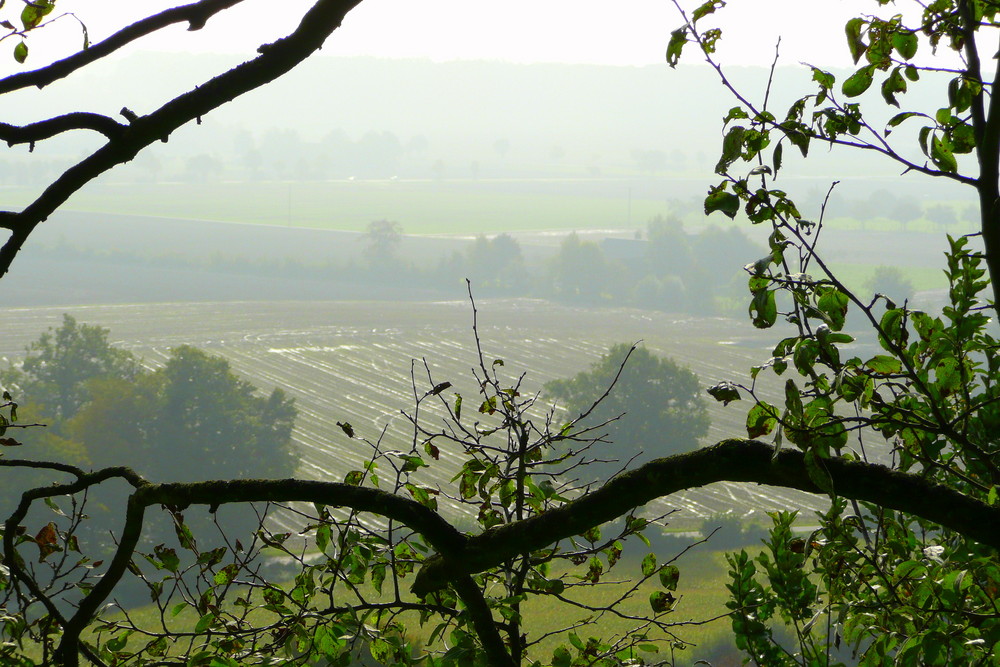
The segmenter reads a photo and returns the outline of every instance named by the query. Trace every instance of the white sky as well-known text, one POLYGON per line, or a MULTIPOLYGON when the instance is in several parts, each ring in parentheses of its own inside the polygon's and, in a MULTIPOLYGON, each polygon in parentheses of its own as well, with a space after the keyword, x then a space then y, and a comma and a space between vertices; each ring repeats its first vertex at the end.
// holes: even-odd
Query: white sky
MULTIPOLYGON (((363 0, 323 49, 323 54, 429 58, 437 60, 463 59, 641 65, 662 63, 670 31, 681 24, 671 0, 427 0, 363 0)), ((849 66, 842 26, 849 17, 878 8, 872 0, 731 0, 720 21, 726 33, 719 58, 726 64, 769 64, 773 57, 775 40, 782 35, 782 62, 794 63, 806 60, 819 66, 849 66)), ((249 0, 215 18, 203 31, 190 33, 178 25, 144 41, 140 48, 148 50, 177 50, 193 52, 236 52, 251 55, 259 44, 271 41, 293 29, 309 0, 249 0)), ((59 0, 56 13, 72 11, 88 24, 92 41, 100 40, 132 20, 181 1, 59 0)), ((29 43, 32 52, 27 65, 36 67, 66 53, 66 44, 79 48, 80 27, 69 17, 59 20, 43 34, 32 34, 29 43)), ((0 17, 15 21, 21 2, 9 0, 0 17)), ((0 73, 20 69, 6 53, 0 60, 0 73)), ((0 41, 0 52, 14 48, 14 39, 0 41)), ((700 62, 699 54, 691 51, 684 62, 700 62)), ((681 0, 688 11, 700 2, 681 0)))

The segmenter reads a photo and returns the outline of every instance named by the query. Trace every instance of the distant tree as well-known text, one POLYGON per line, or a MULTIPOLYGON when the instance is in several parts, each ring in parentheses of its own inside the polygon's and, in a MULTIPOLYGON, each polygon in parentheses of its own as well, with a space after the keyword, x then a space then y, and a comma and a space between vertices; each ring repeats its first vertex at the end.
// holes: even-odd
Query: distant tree
POLYGON ((278 388, 266 397, 259 396, 253 384, 236 376, 225 359, 189 346, 174 348, 164 367, 129 382, 116 378, 97 378, 87 386, 94 397, 68 425, 71 436, 84 445, 96 465, 128 464, 152 480, 196 481, 223 476, 242 478, 281 478, 291 476, 297 464, 290 440, 296 414, 293 402, 278 388))
POLYGON ((560 246, 559 251, 550 264, 550 274, 555 297, 566 300, 580 302, 598 302, 607 296, 608 263, 600 246, 594 242, 582 240, 577 233, 573 232, 565 237, 560 246))
POLYGON ((363 175, 387 177, 394 175, 398 172, 399 164, 404 152, 402 144, 396 135, 390 132, 385 131, 381 132, 367 132, 358 143, 353 164, 363 175))
POLYGON ((127 381, 131 380, 142 370, 131 353, 111 345, 108 341, 109 329, 79 323, 70 315, 64 313, 62 327, 50 328, 28 347, 25 357, 19 366, 14 366, 0 373, 0 383, 14 391, 22 402, 31 402, 43 407, 44 415, 53 420, 50 427, 59 432, 63 423, 74 416, 90 397, 88 382, 96 378, 116 378, 127 381))
POLYGON ((474 285, 488 290, 517 291, 525 289, 529 285, 520 244, 509 234, 503 233, 490 238, 480 234, 466 252, 466 275, 472 280, 474 285))
POLYGON ((900 304, 904 301, 912 298, 914 294, 913 282, 906 278, 900 268, 888 266, 878 266, 871 277, 865 282, 865 287, 874 294, 882 294, 900 304))
POLYGON ((493 142, 493 150, 501 160, 505 159, 510 149, 510 141, 506 138, 500 138, 493 142))
POLYGON ((879 188, 869 193, 867 197, 855 200, 852 206, 853 217, 860 222, 862 229, 866 229, 869 222, 878 218, 892 219, 892 213, 898 202, 896 194, 883 188, 879 188))
POLYGON ((204 183, 218 180, 223 172, 223 163, 218 159, 210 155, 203 153, 191 156, 185 160, 184 175, 185 180, 194 183, 204 183))
POLYGON ((686 283, 694 301, 710 305, 713 298, 719 296, 743 296, 746 292, 746 273, 742 267, 764 255, 767 251, 759 244, 754 242, 740 228, 711 225, 701 233, 691 236, 689 242, 694 263, 698 270, 692 273, 686 283))
POLYGON ((667 155, 664 151, 655 149, 636 149, 632 151, 631 156, 636 168, 641 171, 652 174, 662 171, 670 166, 668 160, 667 155))
POLYGON ((946 204, 937 203, 928 206, 925 211, 926 217, 941 228, 943 228, 957 224, 958 220, 954 207, 946 204))
POLYGON ((655 355, 645 348, 621 343, 614 345, 587 370, 567 379, 552 381, 545 385, 545 392, 570 414, 590 414, 581 422, 585 427, 607 423, 606 430, 612 443, 605 451, 596 451, 595 456, 602 459, 613 458, 618 462, 593 468, 607 473, 616 470, 634 458, 636 463, 696 449, 700 438, 706 435, 710 422, 697 375, 672 360, 655 355), (614 391, 590 411, 613 382, 614 391), (650 449, 650 443, 656 443, 655 449, 650 449))
POLYGON ((382 219, 368 223, 364 236, 366 246, 365 250, 369 263, 374 266, 380 267, 392 264, 395 260, 402 237, 402 228, 398 222, 382 219))
POLYGON ((919 219, 923 216, 923 212, 920 206, 910 198, 903 198, 898 200, 890 207, 885 209, 887 218, 900 223, 904 231, 909 223, 919 219))
POLYGON ((684 230, 682 221, 679 217, 672 215, 667 217, 657 216, 648 221, 645 234, 648 242, 646 257, 649 271, 658 277, 675 276, 683 277, 692 267, 695 261, 689 242, 689 236, 684 230))

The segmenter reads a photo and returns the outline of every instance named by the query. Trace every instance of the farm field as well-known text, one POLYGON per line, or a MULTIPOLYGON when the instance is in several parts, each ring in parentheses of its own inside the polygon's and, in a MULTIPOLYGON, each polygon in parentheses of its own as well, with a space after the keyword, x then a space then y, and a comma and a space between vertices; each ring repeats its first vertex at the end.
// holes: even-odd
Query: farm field
MULTIPOLYGON (((337 420, 351 422, 359 436, 375 440, 386 426, 386 449, 408 448, 407 420, 399 414, 412 403, 411 360, 426 360, 436 382, 449 381, 465 396, 477 395, 469 369, 476 363, 471 308, 467 301, 420 303, 353 302, 183 303, 77 307, 4 309, 5 335, 0 345, 0 353, 13 360, 48 326, 58 325, 65 310, 81 321, 111 328, 111 340, 136 352, 152 365, 163 362, 174 345, 191 344, 228 358, 236 370, 265 390, 278 385, 294 396, 300 413, 294 438, 302 454, 301 475, 310 478, 340 480, 371 453, 359 440, 349 440, 336 425, 337 420)), ((744 378, 748 367, 769 357, 768 338, 742 322, 720 318, 693 318, 633 310, 585 310, 532 300, 498 300, 479 303, 479 329, 486 359, 503 358, 511 378, 526 372, 525 389, 538 391, 544 382, 578 372, 594 362, 612 342, 641 340, 652 351, 670 356, 697 371, 705 387, 721 380, 744 378)), ((733 508, 740 512, 785 508, 808 510, 824 507, 825 499, 794 491, 733 484, 720 484, 667 498, 650 510, 657 513, 678 509, 671 519, 670 530, 697 530, 704 518, 733 508)), ((735 403, 726 408, 711 402, 712 425, 706 443, 742 434, 746 406, 735 403)), ((440 464, 419 470, 421 483, 447 485, 457 468, 460 453, 443 451, 440 464)), ((424 378, 421 393, 429 387, 420 361, 416 378, 424 378)))
MULTIPOLYGON (((630 218, 639 226, 656 215, 669 212, 665 199, 637 194, 629 201, 631 185, 627 179, 556 179, 476 181, 471 179, 442 181, 426 180, 338 180, 318 182, 228 182, 205 184, 175 183, 155 184, 101 184, 78 193, 67 210, 122 215, 149 215, 152 210, 160 217, 287 226, 344 231, 363 231, 372 220, 387 219, 398 222, 406 234, 475 234, 544 229, 574 230, 624 227, 630 218)), ((16 188, 4 194, 8 200, 26 204, 37 192, 16 188)))

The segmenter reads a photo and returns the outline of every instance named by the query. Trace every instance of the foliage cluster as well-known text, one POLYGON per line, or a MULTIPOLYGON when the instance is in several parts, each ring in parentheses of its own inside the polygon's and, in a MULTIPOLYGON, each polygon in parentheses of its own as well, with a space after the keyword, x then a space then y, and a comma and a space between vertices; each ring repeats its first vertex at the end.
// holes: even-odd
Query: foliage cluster
MULTIPOLYGON (((783 319, 792 329, 775 347, 770 360, 752 370, 750 385, 719 384, 711 393, 725 403, 750 395, 747 429, 751 437, 772 436, 776 456, 786 442, 803 452, 811 480, 832 498, 815 534, 802 539, 791 534, 792 515, 776 514, 768 548, 754 563, 743 553, 731 557, 733 628, 741 647, 756 664, 830 664, 832 647, 846 641, 866 664, 978 664, 992 662, 1000 628, 995 602, 1000 576, 994 549, 921 517, 842 497, 826 462, 832 459, 879 461, 877 439, 889 443, 892 467, 940 484, 987 505, 995 505, 1000 482, 995 424, 999 343, 991 332, 989 312, 995 311, 986 264, 996 263, 995 210, 983 207, 984 252, 976 249, 969 237, 950 238, 946 255, 950 302, 939 315, 914 310, 879 293, 870 298, 851 292, 828 270, 816 249, 826 206, 815 220, 806 219, 786 192, 772 185, 783 165, 783 147, 790 145, 806 156, 813 140, 880 152, 914 170, 974 186, 983 201, 995 199, 996 147, 982 143, 997 121, 988 121, 975 40, 979 32, 996 26, 997 7, 991 2, 941 2, 925 6, 918 27, 907 27, 902 18, 859 17, 847 23, 848 46, 859 69, 837 86, 833 74, 813 67, 817 92, 794 101, 783 118, 745 98, 726 115, 722 154, 715 170, 724 180, 710 190, 704 210, 734 217, 741 208, 753 223, 770 225, 770 254, 748 267, 752 324, 769 329, 783 319), (883 101, 899 108, 904 93, 928 68, 912 63, 922 36, 935 48, 946 45, 966 56, 966 69, 951 79, 945 107, 932 114, 905 110, 892 117, 882 133, 870 126, 858 100, 880 75, 883 101), (926 163, 913 162, 887 140, 892 130, 912 118, 925 122, 916 137, 926 163), (784 377, 784 401, 776 406, 760 396, 755 384, 764 370, 784 377), (868 325, 878 348, 870 352, 844 331, 850 312, 868 325), (788 651, 773 640, 771 618, 795 628, 799 650, 788 651), (976 152, 983 170, 979 179, 961 175, 957 155, 976 152)), ((724 4, 710 1, 696 9, 676 33, 667 54, 672 63, 688 42, 698 45, 711 64, 719 30, 698 25, 724 4)))

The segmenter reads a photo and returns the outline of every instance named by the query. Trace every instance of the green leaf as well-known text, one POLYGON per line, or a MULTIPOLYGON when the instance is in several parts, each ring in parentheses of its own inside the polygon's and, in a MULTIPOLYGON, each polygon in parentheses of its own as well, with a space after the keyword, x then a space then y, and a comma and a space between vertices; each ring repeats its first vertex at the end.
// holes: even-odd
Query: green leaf
POLYGON ((661 586, 670 591, 675 591, 678 585, 680 572, 677 566, 673 565, 664 565, 659 572, 659 577, 661 586))
POLYGON ((344 479, 344 483, 348 485, 355 486, 359 486, 362 482, 364 478, 365 474, 363 471, 356 471, 351 471, 346 474, 344 479))
POLYGON ((854 63, 858 63, 866 50, 867 46, 862 39, 861 35, 862 29, 866 22, 863 18, 853 18, 846 23, 845 27, 845 31, 851 55, 854 63))
POLYGON ((747 131, 744 127, 738 125, 733 127, 728 131, 723 140, 723 145, 722 154, 715 167, 716 174, 724 175, 732 164, 739 158, 742 152, 744 139, 747 131))
POLYGON ((724 125, 726 125, 733 120, 738 119, 748 119, 749 115, 741 106, 736 106, 731 108, 723 120, 724 125))
POLYGON ((842 83, 842 91, 846 97, 856 97, 864 93, 872 85, 875 68, 872 64, 860 69, 842 83))
POLYGON ((692 11, 692 23, 695 23, 702 18, 715 12, 719 8, 725 6, 725 0, 708 0, 692 11))
POLYGON ((966 122, 956 126, 951 129, 950 136, 952 143, 952 152, 958 154, 967 154, 972 152, 976 146, 976 141, 974 128, 966 122))
POLYGON ((121 635, 113 637, 106 642, 105 647, 109 652, 116 653, 120 652, 125 648, 130 634, 126 633, 121 635))
POLYGON ((54 8, 54 0, 33 0, 27 4, 22 11, 20 18, 25 31, 33 29, 39 25, 44 17, 48 15, 54 8))
POLYGON ((354 430, 352 426, 349 422, 343 422, 337 421, 336 424, 349 438, 354 438, 355 434, 354 430))
POLYGON ((773 429, 777 422, 777 411, 775 407, 763 401, 759 401, 748 413, 746 423, 747 432, 750 438, 755 438, 769 434, 773 429))
POLYGON ((893 129, 909 118, 916 116, 922 116, 926 117, 926 115, 918 112, 902 112, 892 117, 887 123, 884 132, 884 136, 889 136, 893 129))
POLYGON ((216 585, 228 585, 234 580, 240 568, 235 564, 229 564, 221 569, 214 575, 213 580, 216 585))
POLYGON ((892 41, 893 47, 905 61, 913 58, 917 52, 918 48, 918 39, 915 33, 910 31, 900 30, 893 34, 892 41))
POLYGON ((15 47, 13 51, 13 57, 18 63, 22 64, 26 61, 28 54, 28 48, 25 42, 21 40, 15 47))
POLYGON ((831 288, 824 291, 817 303, 817 308, 825 315, 825 319, 833 331, 838 331, 844 327, 849 304, 849 299, 846 294, 835 288, 831 288))
POLYGON ((180 561, 174 549, 168 548, 161 544, 154 547, 154 553, 159 560, 163 568, 170 572, 175 573, 178 571, 180 561))
POLYGON ((706 198, 704 204, 705 215, 711 214, 716 211, 720 211, 730 218, 734 218, 739 210, 740 202, 738 197, 734 194, 720 190, 710 193, 706 198))
POLYGON ((907 88, 906 80, 902 75, 898 66, 885 80, 881 87, 881 91, 883 98, 887 104, 894 106, 899 106, 898 102, 895 97, 895 93, 901 93, 906 92, 907 88))
POLYGON ((215 612, 209 612, 202 616, 195 625, 194 632, 198 634, 203 633, 211 627, 216 618, 215 612))
POLYGON ((455 393, 455 398, 453 410, 455 415, 456 422, 460 422, 461 416, 462 404, 463 400, 461 394, 455 393))
POLYGON ((717 401, 727 405, 731 402, 741 400, 740 394, 736 385, 729 381, 724 381, 707 389, 707 392, 717 401))
POLYGON ((572 663, 572 657, 568 649, 562 646, 560 646, 554 650, 552 660, 552 667, 571 667, 572 663))
POLYGON ((935 134, 931 139, 930 157, 937 167, 943 171, 949 173, 953 173, 957 172, 957 161, 949 142, 935 134))
POLYGON ((656 554, 650 553, 643 558, 641 565, 641 569, 644 576, 649 577, 656 571, 656 554))
POLYGON ((786 380, 785 391, 785 405, 789 415, 795 418, 801 418, 803 414, 803 405, 800 392, 793 379, 790 378, 786 380))
POLYGON ((54 512, 59 515, 64 517, 67 516, 59 507, 55 501, 50 497, 47 496, 43 498, 44 503, 54 512))
POLYGON ((811 481, 819 488, 830 495, 834 494, 833 480, 822 461, 818 456, 815 449, 811 449, 805 452, 804 459, 807 473, 811 481))
POLYGON ((683 49, 687 41, 687 28, 683 27, 673 31, 666 50, 666 59, 671 68, 675 68, 678 63, 683 49))
POLYGON ((948 90, 949 104, 957 113, 961 113, 969 109, 972 103, 973 96, 972 90, 964 78, 955 78, 949 84, 948 90))
POLYGON ((775 322, 777 318, 777 310, 774 290, 762 290, 755 293, 749 309, 749 313, 755 327, 763 329, 771 327, 775 322))
POLYGON ((653 591, 649 597, 649 604, 654 613, 662 613, 671 609, 675 599, 671 593, 662 591, 653 591))
POLYGON ((404 459, 404 464, 401 470, 401 472, 407 473, 412 472, 421 467, 428 467, 421 457, 416 455, 402 455, 400 458, 404 459))
POLYGON ((323 524, 317 528, 316 535, 316 545, 320 552, 325 552, 327 547, 331 541, 332 531, 329 524, 323 524))
POLYGON ((902 367, 900 360, 896 357, 885 355, 877 355, 865 362, 865 366, 877 374, 887 375, 899 373, 902 367))

